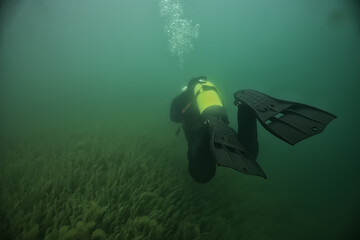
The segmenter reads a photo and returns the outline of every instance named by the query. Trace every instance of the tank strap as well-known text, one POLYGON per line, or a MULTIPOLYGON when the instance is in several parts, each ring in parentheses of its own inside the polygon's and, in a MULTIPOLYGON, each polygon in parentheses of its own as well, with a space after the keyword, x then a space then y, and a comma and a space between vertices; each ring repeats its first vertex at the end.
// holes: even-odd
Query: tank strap
POLYGON ((201 88, 198 89, 195 95, 195 98, 197 98, 199 94, 200 94, 205 91, 213 90, 214 91, 218 94, 219 94, 217 88, 213 86, 206 85, 202 85, 201 88))
POLYGON ((192 104, 192 102, 188 103, 182 110, 181 113, 183 114, 189 109, 192 104))

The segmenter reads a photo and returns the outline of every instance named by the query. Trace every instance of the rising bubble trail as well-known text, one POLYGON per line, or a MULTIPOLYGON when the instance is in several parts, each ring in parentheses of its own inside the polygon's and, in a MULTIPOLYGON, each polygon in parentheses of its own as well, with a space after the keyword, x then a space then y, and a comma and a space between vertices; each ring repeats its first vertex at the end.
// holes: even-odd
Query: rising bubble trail
POLYGON ((165 30, 168 37, 169 45, 171 54, 176 57, 179 63, 181 68, 182 68, 185 62, 185 56, 194 50, 193 41, 198 38, 199 34, 199 24, 193 24, 191 20, 185 19, 183 16, 183 7, 180 0, 160 0, 160 11, 161 15, 165 18, 165 30))

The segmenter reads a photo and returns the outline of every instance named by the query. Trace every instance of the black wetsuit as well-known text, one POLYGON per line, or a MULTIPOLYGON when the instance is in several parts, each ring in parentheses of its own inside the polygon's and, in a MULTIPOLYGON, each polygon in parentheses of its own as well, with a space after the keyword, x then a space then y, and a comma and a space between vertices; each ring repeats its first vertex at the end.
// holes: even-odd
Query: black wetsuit
MULTIPOLYGON (((209 182, 214 176, 216 171, 216 163, 214 158, 210 151, 209 145, 210 141, 210 132, 208 126, 204 123, 206 119, 200 114, 193 93, 192 88, 188 88, 173 100, 171 104, 170 117, 173 122, 182 123, 186 139, 188 143, 188 151, 189 171, 194 180, 201 183, 209 182)), ((241 105, 238 108, 238 132, 237 137, 240 142, 252 155, 256 159, 258 152, 256 116, 250 109, 241 105)), ((228 121, 224 110, 221 114, 221 118, 226 122, 228 121)))

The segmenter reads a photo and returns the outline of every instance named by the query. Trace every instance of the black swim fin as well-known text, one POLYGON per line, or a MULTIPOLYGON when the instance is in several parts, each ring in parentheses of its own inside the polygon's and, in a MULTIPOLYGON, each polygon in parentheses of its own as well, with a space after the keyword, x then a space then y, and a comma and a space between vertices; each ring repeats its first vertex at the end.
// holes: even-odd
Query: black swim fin
POLYGON ((206 124, 210 127, 210 149, 216 161, 217 165, 232 168, 246 174, 259 176, 265 178, 267 178, 264 172, 255 160, 251 155, 240 143, 236 137, 235 131, 229 127, 227 123, 220 119, 214 117, 207 120, 206 124))
POLYGON ((276 99, 255 90, 247 89, 249 90, 241 90, 234 93, 235 100, 234 105, 244 104, 250 107, 256 114, 259 121, 263 126, 266 129, 271 133, 279 138, 292 145, 312 136, 321 133, 329 123, 331 121, 336 118, 336 116, 320 109, 307 105, 299 103, 276 99))

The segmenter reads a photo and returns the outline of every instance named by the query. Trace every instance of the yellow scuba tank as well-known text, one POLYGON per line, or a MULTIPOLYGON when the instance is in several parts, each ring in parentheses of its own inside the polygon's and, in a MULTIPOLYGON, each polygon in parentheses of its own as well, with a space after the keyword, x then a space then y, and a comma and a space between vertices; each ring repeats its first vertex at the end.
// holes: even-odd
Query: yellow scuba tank
POLYGON ((214 84, 210 82, 203 80, 201 80, 195 85, 194 90, 195 100, 196 100, 200 114, 202 114, 204 110, 211 106, 215 106, 214 105, 218 106, 223 107, 223 105, 218 93, 218 91, 214 84))

